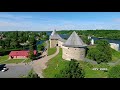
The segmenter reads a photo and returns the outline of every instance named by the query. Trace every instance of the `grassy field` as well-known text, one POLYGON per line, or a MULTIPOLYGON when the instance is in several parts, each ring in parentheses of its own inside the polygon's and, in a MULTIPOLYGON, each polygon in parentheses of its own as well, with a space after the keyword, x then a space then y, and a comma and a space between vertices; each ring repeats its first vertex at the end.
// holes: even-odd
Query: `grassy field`
POLYGON ((81 65, 84 70, 85 74, 85 78, 107 78, 108 74, 109 73, 102 70, 91 70, 94 68, 99 68, 97 69, 103 68, 107 68, 109 71, 110 68, 111 67, 106 64, 100 64, 94 65, 87 62, 80 61, 79 64, 80 62, 80 67, 81 65))
POLYGON ((113 49, 111 49, 112 51, 112 62, 114 62, 120 59, 120 52, 113 49))
POLYGON ((0 59, 0 63, 3 62, 9 58, 9 56, 7 55, 3 56, 1 56, 0 59))
POLYGON ((54 48, 48 48, 48 56, 54 54, 56 52, 57 48, 56 47, 54 48))
POLYGON ((47 64, 48 66, 43 72, 43 76, 47 78, 54 78, 54 76, 60 72, 60 70, 64 69, 66 64, 68 64, 68 61, 63 60, 62 57, 62 50, 60 47, 60 51, 58 55, 50 60, 49 61, 47 64))
MULTIPOLYGON (((112 61, 110 62, 115 62, 120 59, 120 52, 115 50, 111 48, 112 54, 112 61)), ((88 46, 89 50, 91 48, 95 48, 97 46, 88 46)))
MULTIPOLYGON (((47 78, 54 78, 54 76, 60 72, 60 70, 64 69, 66 65, 67 65, 69 61, 63 60, 62 57, 62 49, 60 49, 60 51, 58 55, 50 60, 49 61, 47 64, 48 66, 43 72, 43 76, 47 78)), ((84 69, 85 73, 85 78, 107 78, 108 72, 100 70, 91 70, 94 68, 99 68, 97 69, 103 68, 107 68, 109 70, 111 67, 108 65, 104 63, 99 64, 95 65, 87 62, 81 61, 79 61, 80 65, 84 69)))
POLYGON ((20 63, 25 59, 9 59, 9 60, 1 63, 5 64, 14 63, 16 64, 20 63))
POLYGON ((56 47, 52 48, 50 48, 50 41, 48 41, 49 46, 48 49, 48 56, 54 54, 56 52, 57 48, 56 47))
POLYGON ((27 59, 22 63, 26 63, 31 62, 31 59, 27 59))
POLYGON ((30 59, 26 59, 26 60, 25 59, 10 59, 8 60, 9 57, 8 55, 2 56, 0 57, 0 64, 9 64, 9 63, 21 63, 22 61, 24 61, 23 63, 31 62, 31 60, 30 59), (25 61, 24 60, 25 60, 25 61))

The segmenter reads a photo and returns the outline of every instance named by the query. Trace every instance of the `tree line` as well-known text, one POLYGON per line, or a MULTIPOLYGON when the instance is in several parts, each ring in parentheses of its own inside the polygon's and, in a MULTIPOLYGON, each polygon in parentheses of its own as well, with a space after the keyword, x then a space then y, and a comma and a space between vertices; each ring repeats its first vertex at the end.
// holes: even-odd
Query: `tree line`
POLYGON ((112 39, 120 39, 120 30, 62 30, 57 32, 60 34, 70 34, 74 31, 75 31, 79 34, 77 35, 83 35, 87 36, 91 35, 89 36, 100 37, 112 39))
POLYGON ((0 41, 0 51, 3 52, 9 50, 9 51, 12 50, 25 50, 30 48, 35 49, 36 49, 36 42, 42 40, 48 40, 49 36, 45 33, 47 32, 39 32, 25 31, 10 31, 6 32, 0 32, 0 38, 1 36, 0 41))

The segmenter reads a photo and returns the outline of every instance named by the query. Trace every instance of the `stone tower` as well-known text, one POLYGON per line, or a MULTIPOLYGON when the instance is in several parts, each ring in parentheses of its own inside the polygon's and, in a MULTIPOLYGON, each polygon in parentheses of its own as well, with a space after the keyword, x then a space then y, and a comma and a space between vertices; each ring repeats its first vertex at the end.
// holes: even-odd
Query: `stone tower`
POLYGON ((94 45, 94 39, 91 39, 91 45, 94 45))
POLYGON ((74 59, 77 60, 83 60, 85 56, 85 51, 86 53, 85 49, 86 51, 86 43, 85 45, 81 38, 77 35, 75 31, 74 31, 68 39, 63 45, 62 52, 63 50, 62 57, 63 59, 68 60, 74 59))
POLYGON ((52 48, 58 46, 58 40, 62 38, 56 33, 56 30, 54 30, 50 36, 49 40, 50 42, 50 48, 52 48))

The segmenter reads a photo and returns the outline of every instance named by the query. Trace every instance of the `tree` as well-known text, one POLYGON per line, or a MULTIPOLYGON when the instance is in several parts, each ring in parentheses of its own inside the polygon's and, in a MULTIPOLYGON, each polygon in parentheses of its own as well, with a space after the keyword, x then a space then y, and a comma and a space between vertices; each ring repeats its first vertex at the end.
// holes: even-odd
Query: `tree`
POLYGON ((1 43, 0 47, 1 45, 4 50, 5 48, 5 44, 4 40, 0 40, 0 45, 1 43))
POLYGON ((44 45, 42 44, 38 44, 37 46, 37 50, 42 51, 44 50, 44 45))
POLYGON ((83 67, 79 67, 79 63, 77 61, 73 60, 71 60, 68 65, 68 67, 67 65, 65 69, 60 71, 60 74, 55 75, 55 77, 60 78, 84 78, 85 76, 85 74, 82 68, 83 67))
POLYGON ((29 58, 33 60, 35 58, 33 46, 31 44, 29 47, 29 58))
POLYGON ((35 73, 33 69, 31 69, 27 76, 24 77, 27 78, 41 78, 38 76, 39 75, 35 73))
POLYGON ((111 78, 120 78, 120 65, 119 65, 112 67, 108 72, 108 77, 111 78))
POLYGON ((110 46, 111 45, 107 42, 109 41, 103 40, 99 40, 97 45, 96 48, 100 51, 100 55, 103 62, 108 62, 112 60, 112 54, 110 46))
POLYGON ((104 63, 111 61, 112 59, 112 54, 111 49, 109 43, 105 40, 100 40, 97 42, 97 46, 93 48, 89 48, 87 55, 88 57, 89 58, 94 60, 97 61, 98 64, 102 62, 106 62, 104 63))
POLYGON ((36 42, 37 42, 35 38, 35 35, 34 34, 30 34, 29 39, 30 46, 31 44, 33 47, 34 50, 36 47, 36 42))
POLYGON ((90 41, 87 36, 83 35, 81 36, 83 37, 81 37, 83 41, 84 42, 89 45, 90 43, 90 41))

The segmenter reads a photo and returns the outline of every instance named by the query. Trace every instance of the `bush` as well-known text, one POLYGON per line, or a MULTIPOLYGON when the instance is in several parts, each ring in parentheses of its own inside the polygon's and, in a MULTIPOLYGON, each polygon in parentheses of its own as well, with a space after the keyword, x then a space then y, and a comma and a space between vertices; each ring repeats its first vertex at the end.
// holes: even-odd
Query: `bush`
POLYGON ((0 52, 0 56, 8 55, 11 51, 23 50, 20 48, 17 49, 7 49, 9 50, 1 49, 0 52))
POLYGON ((32 68, 30 72, 29 72, 27 76, 24 77, 26 78, 41 78, 38 76, 39 75, 35 73, 33 69, 32 68))
POLYGON ((84 78, 85 76, 85 74, 82 68, 80 66, 79 68, 79 63, 77 61, 73 60, 71 60, 68 65, 68 67, 67 65, 65 69, 60 71, 60 74, 55 75, 56 78, 84 78))
POLYGON ((96 42, 98 43, 96 47, 92 48, 89 48, 87 55, 87 57, 93 60, 97 61, 98 64, 104 62, 106 63, 112 60, 112 54, 111 49, 109 43, 105 40, 100 40, 96 42))
POLYGON ((111 78, 120 78, 120 65, 119 65, 112 67, 109 71, 108 73, 108 77, 111 78))
POLYGON ((37 45, 38 52, 39 51, 43 51, 44 49, 44 45, 42 44, 41 44, 37 45))

